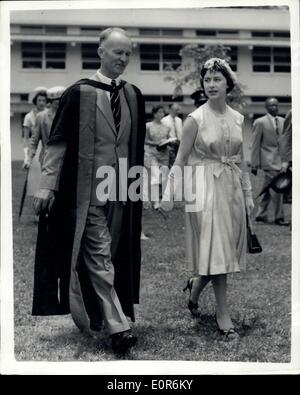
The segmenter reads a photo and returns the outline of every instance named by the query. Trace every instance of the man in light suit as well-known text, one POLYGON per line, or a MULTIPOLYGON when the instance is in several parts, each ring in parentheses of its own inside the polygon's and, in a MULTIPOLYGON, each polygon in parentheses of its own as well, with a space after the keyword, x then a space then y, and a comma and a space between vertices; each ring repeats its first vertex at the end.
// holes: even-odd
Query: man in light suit
MULTIPOLYGON (((278 116, 278 100, 275 98, 268 98, 265 103, 267 111, 266 115, 255 120, 253 125, 252 142, 251 159, 252 173, 256 175, 258 169, 263 169, 265 178, 264 181, 263 189, 269 184, 273 177, 283 170, 282 162, 280 154, 281 150, 280 147, 283 128, 284 118, 278 116)), ((272 201, 274 208, 275 220, 275 224, 283 226, 289 225, 289 223, 284 220, 283 203, 283 195, 277 193, 270 188, 268 188, 263 194, 257 212, 256 221, 261 222, 268 222, 267 210, 271 201, 272 201)))
POLYGON ((137 339, 131 332, 127 317, 134 321, 133 305, 139 301, 139 292, 141 253, 140 245, 142 201, 133 201, 128 198, 128 186, 136 179, 117 179, 107 187, 112 193, 115 186, 116 193, 108 194, 99 187, 106 177, 102 169, 109 166, 117 175, 127 173, 127 167, 143 166, 145 127, 144 100, 138 88, 120 79, 128 63, 132 50, 131 39, 122 28, 107 28, 100 35, 98 53, 101 63, 100 69, 90 78, 81 80, 67 89, 62 97, 54 120, 45 154, 40 189, 35 199, 35 207, 40 216, 39 232, 36 251, 34 284, 33 315, 66 314, 70 312, 75 323, 81 330, 100 330, 103 321, 112 340, 113 352, 123 354, 136 344, 137 339))
POLYGON ((176 103, 173 103, 169 105, 169 114, 162 119, 162 123, 170 128, 170 138, 174 138, 178 139, 171 144, 170 143, 169 160, 169 166, 171 167, 175 161, 182 135, 182 127, 183 129, 181 117, 177 117, 181 110, 180 106, 176 103))

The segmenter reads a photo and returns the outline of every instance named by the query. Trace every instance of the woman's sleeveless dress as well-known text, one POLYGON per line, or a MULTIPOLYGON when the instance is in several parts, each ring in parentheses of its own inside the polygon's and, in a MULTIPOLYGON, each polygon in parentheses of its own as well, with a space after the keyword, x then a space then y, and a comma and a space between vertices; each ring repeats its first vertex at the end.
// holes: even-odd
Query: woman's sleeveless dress
POLYGON ((244 197, 241 184, 242 173, 240 166, 243 157, 242 146, 242 126, 244 117, 239 113, 228 106, 224 115, 219 115, 212 111, 207 102, 189 115, 194 119, 198 126, 198 132, 187 164, 193 167, 191 182, 196 183, 201 190, 201 200, 196 210, 188 210, 189 206, 186 201, 186 235, 187 259, 191 264, 195 274, 206 275, 214 275, 240 271, 245 268, 246 260, 246 226, 244 197))

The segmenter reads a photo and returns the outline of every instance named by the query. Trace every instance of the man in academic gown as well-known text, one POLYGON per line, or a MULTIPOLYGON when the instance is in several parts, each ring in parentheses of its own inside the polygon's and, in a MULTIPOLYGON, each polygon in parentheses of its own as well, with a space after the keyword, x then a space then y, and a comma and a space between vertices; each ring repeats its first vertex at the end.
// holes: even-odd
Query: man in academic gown
POLYGON ((129 61, 132 48, 130 37, 122 28, 108 28, 101 33, 98 51, 101 63, 100 69, 90 78, 79 81, 67 89, 61 99, 53 124, 44 159, 40 189, 35 198, 34 204, 40 218, 35 264, 33 315, 65 314, 71 312, 73 320, 81 330, 100 330, 103 321, 112 339, 112 347, 115 353, 125 353, 136 343, 137 339, 131 332, 127 318, 134 320, 134 304, 139 302, 140 269, 141 253, 140 244, 142 200, 134 201, 127 197, 128 187, 135 180, 117 176, 133 166, 143 166, 145 126, 144 100, 138 88, 120 79, 129 61), (107 166, 115 171, 116 180, 102 189, 106 179, 103 170, 107 166))

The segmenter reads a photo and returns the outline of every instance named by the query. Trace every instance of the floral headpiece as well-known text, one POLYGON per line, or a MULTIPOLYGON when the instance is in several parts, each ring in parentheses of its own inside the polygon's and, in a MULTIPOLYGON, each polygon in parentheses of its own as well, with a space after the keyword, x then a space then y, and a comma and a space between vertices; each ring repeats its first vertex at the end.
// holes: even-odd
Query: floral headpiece
POLYGON ((224 59, 218 58, 211 58, 205 62, 203 68, 208 70, 215 71, 221 71, 225 69, 228 74, 232 80, 233 84, 235 84, 237 80, 235 73, 232 70, 230 66, 224 59))

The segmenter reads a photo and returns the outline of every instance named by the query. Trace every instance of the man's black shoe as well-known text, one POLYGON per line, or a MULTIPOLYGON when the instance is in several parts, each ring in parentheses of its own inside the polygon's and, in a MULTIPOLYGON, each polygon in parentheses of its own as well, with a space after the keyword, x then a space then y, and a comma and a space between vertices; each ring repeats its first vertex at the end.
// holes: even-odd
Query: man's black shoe
POLYGON ((90 329, 93 331, 100 332, 102 329, 103 325, 103 321, 101 320, 91 320, 90 323, 90 329))
POLYGON ((129 351, 129 349, 133 347, 137 342, 137 337, 136 337, 132 335, 130 330, 122 332, 111 335, 112 341, 112 348, 114 352, 115 353, 120 355, 124 354, 129 351))
POLYGON ((285 219, 277 219, 273 222, 277 225, 282 226, 289 226, 290 224, 290 222, 286 221, 283 220, 285 219))
POLYGON ((256 223, 257 222, 261 222, 268 223, 268 222, 267 218, 258 216, 255 218, 256 223))

